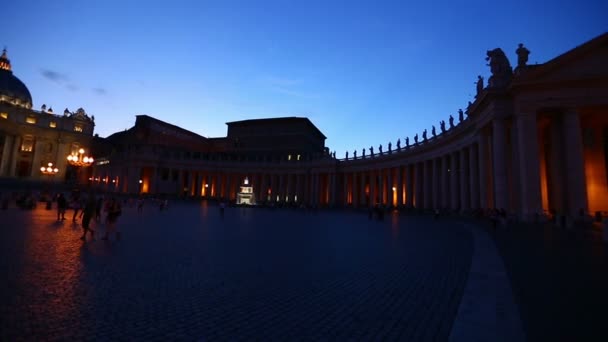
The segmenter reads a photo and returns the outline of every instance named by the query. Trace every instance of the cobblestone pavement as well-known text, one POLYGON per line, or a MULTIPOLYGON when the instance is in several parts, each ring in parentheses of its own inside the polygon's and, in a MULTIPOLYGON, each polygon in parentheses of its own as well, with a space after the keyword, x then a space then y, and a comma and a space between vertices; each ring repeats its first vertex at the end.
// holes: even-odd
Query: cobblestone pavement
POLYGON ((580 229, 567 230, 546 225, 514 225, 507 228, 498 228, 492 235, 505 263, 519 308, 527 338, 531 341, 608 341, 608 244, 602 241, 601 232, 597 226, 594 230, 580 229))
POLYGON ((143 216, 126 207, 118 222, 123 232, 122 240, 82 242, 80 227, 69 220, 57 223, 55 211, 47 211, 40 206, 33 211, 8 210, 0 212, 0 340, 29 340, 298 340, 338 339, 343 340, 377 340, 442 341, 448 338, 468 276, 473 249, 471 233, 467 229, 422 217, 388 216, 381 222, 368 220, 366 214, 346 212, 307 213, 298 211, 242 208, 228 208, 224 219, 220 218, 218 208, 192 203, 174 205, 165 213, 147 206, 143 216))

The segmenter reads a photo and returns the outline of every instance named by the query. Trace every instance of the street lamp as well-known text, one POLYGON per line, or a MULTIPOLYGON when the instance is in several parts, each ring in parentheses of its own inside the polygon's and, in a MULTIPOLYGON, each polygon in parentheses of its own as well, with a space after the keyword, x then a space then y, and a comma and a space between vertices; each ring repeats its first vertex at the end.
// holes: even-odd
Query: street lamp
POLYGON ((75 166, 84 167, 91 165, 94 161, 92 157, 84 155, 85 151, 83 148, 80 148, 78 152, 79 153, 73 153, 69 155, 68 155, 67 159, 70 164, 75 166))
POLYGON ((52 175, 56 174, 60 171, 59 170, 57 167, 53 167, 53 163, 49 162, 47 165, 47 167, 42 166, 40 169, 40 170, 43 174, 52 175))

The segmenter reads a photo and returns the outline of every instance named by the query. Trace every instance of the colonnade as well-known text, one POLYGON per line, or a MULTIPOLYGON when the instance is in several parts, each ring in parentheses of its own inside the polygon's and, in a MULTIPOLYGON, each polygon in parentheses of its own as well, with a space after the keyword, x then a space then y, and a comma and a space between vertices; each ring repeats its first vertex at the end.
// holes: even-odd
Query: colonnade
MULTIPOLYGON (((606 146, 599 144, 594 152, 587 151, 583 144, 582 131, 591 124, 582 124, 579 112, 573 108, 550 112, 531 110, 509 115, 486 114, 486 119, 468 120, 444 138, 417 146, 402 153, 394 153, 372 158, 339 161, 334 159, 301 162, 297 167, 268 164, 240 164, 236 162, 215 162, 211 165, 188 165, 172 167, 164 177, 162 168, 132 161, 127 168, 98 169, 96 179, 109 190, 130 193, 159 193, 234 200, 245 178, 249 180, 258 202, 278 202, 316 206, 346 206, 360 208, 378 205, 427 209, 443 209, 460 212, 492 208, 502 209, 528 220, 544 212, 553 211, 573 215, 583 211, 608 209, 608 194, 600 189, 608 189, 605 160, 606 146), (590 206, 588 199, 589 184, 587 180, 590 172, 594 173, 592 200, 590 206), (598 159, 592 165, 584 159, 598 159)), ((597 131, 597 140, 605 139, 608 134, 597 131)))

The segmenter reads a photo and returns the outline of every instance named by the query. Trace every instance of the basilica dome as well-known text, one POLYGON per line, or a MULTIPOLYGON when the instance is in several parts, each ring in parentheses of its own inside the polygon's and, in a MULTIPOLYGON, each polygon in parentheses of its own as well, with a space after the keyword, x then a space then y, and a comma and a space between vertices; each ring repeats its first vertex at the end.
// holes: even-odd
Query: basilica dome
POLYGON ((4 102, 30 109, 32 106, 32 98, 29 91, 23 82, 13 75, 11 68, 10 60, 7 57, 5 48, 0 58, 0 102, 4 102))

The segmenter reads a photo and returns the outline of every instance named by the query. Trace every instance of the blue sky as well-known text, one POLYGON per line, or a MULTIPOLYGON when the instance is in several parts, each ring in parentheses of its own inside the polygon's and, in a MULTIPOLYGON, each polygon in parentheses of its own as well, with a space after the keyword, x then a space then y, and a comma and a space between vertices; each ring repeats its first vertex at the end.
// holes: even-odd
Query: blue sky
POLYGON ((607 31, 608 1, 420 1, 170 1, 81 1, 12 1, 3 5, 1 44, 7 47, 15 75, 29 87, 36 110, 44 103, 58 112, 81 107, 96 117, 96 133, 103 136, 131 127, 137 114, 146 114, 209 137, 226 136, 226 122, 263 117, 307 116, 328 138, 325 144, 341 158, 348 151, 376 146, 419 133, 455 113, 474 97, 476 75, 490 76, 484 59, 486 50, 501 47, 515 66, 517 43, 524 43, 531 52, 529 63, 543 63, 607 31))

